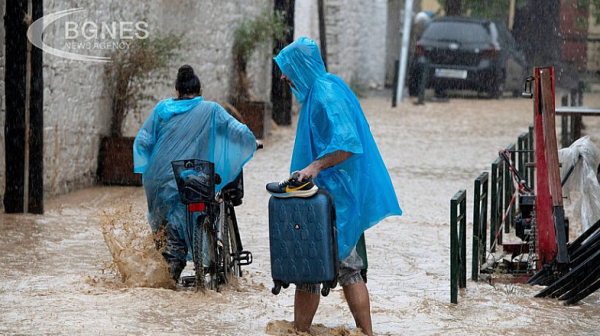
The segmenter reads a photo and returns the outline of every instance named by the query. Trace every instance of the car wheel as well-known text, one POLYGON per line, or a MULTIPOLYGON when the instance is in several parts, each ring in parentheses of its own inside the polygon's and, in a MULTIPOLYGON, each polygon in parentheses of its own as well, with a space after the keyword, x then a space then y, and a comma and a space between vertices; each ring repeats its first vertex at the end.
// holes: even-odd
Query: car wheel
POLYGON ((437 98, 446 98, 447 96, 447 92, 446 90, 442 88, 437 88, 437 86, 434 90, 436 99, 437 98))
POLYGON ((521 96, 521 92, 520 90, 516 90, 516 89, 512 91, 512 97, 516 98, 521 96))
POLYGON ((422 71, 416 70, 414 65, 412 69, 409 74, 408 79, 408 86, 409 96, 414 97, 416 97, 419 93, 421 75, 422 71))
POLYGON ((489 91, 490 98, 495 99, 501 99, 503 95, 504 91, 504 84, 505 80, 503 75, 503 77, 496 79, 492 84, 489 91))
POLYGON ((420 84, 418 79, 414 78, 410 77, 412 78, 409 78, 408 87, 409 96, 414 97, 418 96, 419 92, 419 86, 420 84))

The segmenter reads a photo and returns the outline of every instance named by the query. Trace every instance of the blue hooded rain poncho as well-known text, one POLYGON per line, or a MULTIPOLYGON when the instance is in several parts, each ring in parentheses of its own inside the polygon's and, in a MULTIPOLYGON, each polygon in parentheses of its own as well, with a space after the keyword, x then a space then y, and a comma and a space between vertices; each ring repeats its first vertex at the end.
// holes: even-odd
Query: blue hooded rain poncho
POLYGON ((148 207, 148 219, 152 230, 156 231, 167 221, 179 231, 179 237, 185 237, 186 207, 181 203, 171 164, 172 161, 186 159, 200 159, 214 162, 216 172, 221 176, 222 182, 216 186, 216 192, 230 182, 241 172, 243 166, 252 156, 256 148, 256 139, 247 126, 238 122, 217 103, 205 101, 200 96, 193 99, 175 100, 171 98, 159 102, 140 130, 134 142, 134 172, 143 174, 143 182, 146 192, 148 207))
POLYGON ((351 157, 339 164, 320 172, 314 181, 317 186, 326 190, 333 196, 336 208, 338 235, 338 248, 340 260, 349 256, 363 232, 388 216, 402 214, 391 180, 377 147, 366 119, 356 96, 340 78, 326 71, 317 45, 310 39, 302 37, 282 50, 275 58, 280 69, 293 83, 292 91, 302 105, 298 122, 296 138, 291 163, 291 171, 300 171, 316 160, 331 152, 342 151, 353 153, 351 157))

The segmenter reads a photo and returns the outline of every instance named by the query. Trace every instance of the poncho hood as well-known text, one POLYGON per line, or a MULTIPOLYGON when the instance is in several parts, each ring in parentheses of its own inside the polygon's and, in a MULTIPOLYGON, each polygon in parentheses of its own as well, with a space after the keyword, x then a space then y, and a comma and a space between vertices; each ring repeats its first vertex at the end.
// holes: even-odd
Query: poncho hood
POLYGON ((203 101, 203 97, 199 96, 192 99, 188 99, 176 100, 173 98, 166 99, 160 102, 155 108, 155 110, 159 117, 165 121, 169 120, 173 116, 177 114, 185 113, 189 111, 195 107, 203 101))
POLYGON ((313 40, 305 37, 301 37, 283 49, 274 59, 283 73, 290 79, 296 88, 292 87, 292 91, 300 103, 304 102, 316 80, 327 73, 317 45, 313 40))

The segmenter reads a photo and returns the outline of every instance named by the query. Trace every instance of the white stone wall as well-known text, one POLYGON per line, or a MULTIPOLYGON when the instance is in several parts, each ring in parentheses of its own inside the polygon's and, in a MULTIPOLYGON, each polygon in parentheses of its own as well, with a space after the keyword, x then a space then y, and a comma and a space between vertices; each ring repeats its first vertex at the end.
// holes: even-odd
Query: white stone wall
MULTIPOLYGON (((365 6, 365 2, 357 0, 324 0, 325 7, 328 71, 339 76, 348 84, 357 85, 364 88, 382 88, 385 80, 387 9, 388 0, 372 0, 365 6)), ((295 14, 295 38, 302 36, 307 36, 319 43, 318 10, 317 0, 307 0, 305 1, 296 1, 295 14)))
POLYGON ((320 43, 319 32, 318 7, 317 0, 305 0, 303 1, 295 1, 294 18, 294 39, 304 36, 313 39, 316 43, 320 43))
POLYGON ((400 55, 401 33, 402 28, 400 24, 401 22, 401 12, 403 12, 404 0, 390 0, 388 4, 388 24, 386 34, 387 34, 386 39, 386 69, 385 86, 392 86, 393 84, 395 72, 395 62, 399 60, 400 55))
POLYGON ((380 0, 378 1, 373 1, 370 6, 364 6, 362 1, 357 1, 355 7, 357 15, 356 20, 359 39, 357 47, 358 51, 357 68, 360 74, 358 78, 361 83, 365 84, 370 88, 383 88, 385 79, 386 45, 387 10, 388 0, 380 0))
MULTIPOLYGON (((154 93, 156 97, 166 98, 174 95, 174 82, 178 67, 184 64, 191 65, 200 79, 204 93, 205 99, 221 102, 227 102, 233 82, 233 60, 231 52, 235 28, 245 19, 250 19, 261 14, 267 9, 272 10, 271 0, 212 0, 208 1, 168 0, 154 1, 160 13, 154 28, 162 32, 185 32, 183 46, 178 59, 174 63, 171 71, 173 77, 168 86, 156 88, 154 93)), ((266 44, 259 47, 250 60, 248 66, 248 72, 251 83, 250 91, 257 100, 270 101, 272 45, 266 44)), ((132 114, 125 124, 125 135, 135 136, 141 125, 153 107, 153 103, 147 105, 135 119, 132 114)))
MULTIPOLYGON (((201 79, 206 99, 225 102, 231 90, 233 77, 231 50, 234 30, 244 18, 250 18, 272 8, 271 0, 157 0, 143 1, 44 0, 44 15, 67 9, 84 8, 86 12, 72 15, 71 20, 101 22, 146 21, 150 32, 185 32, 184 48, 180 52, 180 56, 169 71, 173 76, 168 85, 161 85, 149 91, 159 100, 174 94, 173 82, 179 65, 187 63, 193 66, 201 79)), ((44 52, 44 180, 45 194, 49 197, 95 183, 99 144, 102 137, 109 134, 110 106, 104 83, 104 64, 67 60, 44 52)), ((330 71, 339 75, 349 84, 358 79, 363 86, 383 87, 385 75, 385 36, 387 0, 375 0, 366 7, 358 0, 326 0, 328 32, 328 54, 330 71)), ((248 70, 253 85, 251 91, 257 99, 268 100, 270 96, 272 45, 264 45, 252 56, 248 70)), ((318 14, 316 0, 296 1, 296 36, 308 36, 318 41, 318 14)), ((5 166, 4 157, 4 30, 0 29, 0 181, 0 194, 4 193, 5 166)), ((125 136, 134 136, 156 102, 149 102, 138 111, 128 116, 124 130, 125 136)), ((52 24, 44 32, 44 42, 51 46, 60 46, 65 44, 64 24, 52 24)), ((0 9, 4 10, 6 0, 0 0, 0 9)))
MULTIPOLYGON (((170 72, 174 81, 178 67, 185 63, 192 65, 198 73, 204 88, 205 97, 210 100, 226 101, 230 87, 232 63, 231 50, 233 31, 242 18, 257 14, 270 5, 270 1, 215 0, 205 1, 170 0, 138 1, 46 0, 43 13, 47 14, 71 8, 84 8, 88 10, 79 19, 97 22, 146 21, 150 32, 185 32, 185 48, 180 53, 180 59, 175 61, 170 72)), ((47 196, 65 193, 75 188, 91 185, 95 182, 99 144, 102 137, 108 134, 110 118, 110 105, 103 80, 104 66, 100 64, 65 59, 44 53, 44 141, 45 161, 44 174, 45 192, 47 196)), ((254 84, 253 91, 258 98, 268 100, 270 89, 270 45, 265 45, 253 57, 249 66, 250 77, 254 84)), ((124 130, 126 136, 134 136, 156 102, 149 103, 137 113, 129 114, 124 130)), ((62 45, 65 38, 64 25, 51 25, 45 31, 45 44, 50 45, 62 45)), ((166 98, 175 93, 172 85, 162 85, 149 91, 159 100, 166 98)), ((77 13, 71 19, 77 19, 77 13)))
POLYGON ((0 211, 4 209, 3 201, 5 188, 5 136, 4 130, 6 113, 5 112, 5 85, 4 81, 5 71, 5 35, 4 22, 5 6, 6 0, 0 0, 0 73, 0 211))
MULTIPOLYGON (((101 137, 108 134, 110 118, 110 103, 106 95, 103 77, 105 66, 101 63, 96 63, 72 60, 44 53, 44 189, 47 196, 65 193, 79 187, 91 185, 95 182, 99 146, 101 137)), ((158 14, 150 3, 142 2, 55 0, 45 0, 44 5, 44 15, 72 8, 85 8, 86 12, 70 15, 67 20, 78 22, 91 21, 97 23, 106 22, 137 21, 144 17, 150 24, 157 20, 158 14)), ((63 49, 66 41, 63 21, 59 21, 44 30, 44 41, 47 45, 63 49)))

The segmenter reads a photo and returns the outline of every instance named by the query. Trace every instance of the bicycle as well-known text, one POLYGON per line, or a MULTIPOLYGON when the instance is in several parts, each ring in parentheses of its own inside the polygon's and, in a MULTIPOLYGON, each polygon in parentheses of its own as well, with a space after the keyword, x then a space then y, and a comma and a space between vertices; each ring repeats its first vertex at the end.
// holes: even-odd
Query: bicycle
POLYGON ((200 289, 208 288, 220 292, 220 285, 230 283, 234 276, 242 277, 242 267, 252 264, 252 253, 243 249, 234 207, 242 204, 243 192, 243 171, 234 180, 217 193, 215 193, 215 185, 221 182, 220 176, 214 173, 214 166, 212 162, 196 159, 172 161, 172 165, 181 201, 187 206, 186 231, 186 239, 189 243, 191 253, 194 266, 194 275, 181 277, 181 283, 185 286, 195 286, 200 289), (199 213, 196 218, 195 213, 199 213))

